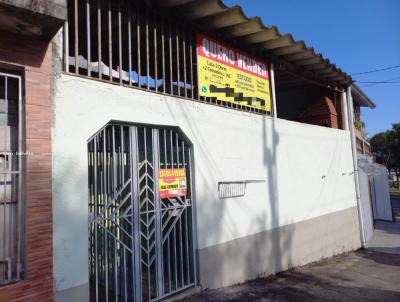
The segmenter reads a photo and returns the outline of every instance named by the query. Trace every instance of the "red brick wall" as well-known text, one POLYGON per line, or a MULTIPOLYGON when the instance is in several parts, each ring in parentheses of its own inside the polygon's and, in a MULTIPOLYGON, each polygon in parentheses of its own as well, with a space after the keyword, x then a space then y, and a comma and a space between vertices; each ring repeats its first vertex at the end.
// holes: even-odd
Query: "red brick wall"
POLYGON ((15 65, 22 70, 25 77, 25 97, 24 101, 26 113, 26 151, 31 153, 26 158, 26 263, 25 267, 26 278, 20 282, 0 288, 0 302, 19 301, 39 302, 53 301, 52 232, 52 202, 51 179, 51 120, 52 116, 51 87, 52 63, 52 50, 49 42, 36 41, 26 37, 20 37, 0 31, 0 62, 15 65))
POLYGON ((314 102, 299 115, 298 119, 300 122, 318 125, 324 126, 332 128, 339 128, 338 114, 334 105, 333 101, 329 98, 325 96, 319 99, 314 102))
POLYGON ((336 105, 337 117, 338 127, 339 129, 343 129, 342 112, 342 108, 341 95, 340 93, 336 93, 336 105))

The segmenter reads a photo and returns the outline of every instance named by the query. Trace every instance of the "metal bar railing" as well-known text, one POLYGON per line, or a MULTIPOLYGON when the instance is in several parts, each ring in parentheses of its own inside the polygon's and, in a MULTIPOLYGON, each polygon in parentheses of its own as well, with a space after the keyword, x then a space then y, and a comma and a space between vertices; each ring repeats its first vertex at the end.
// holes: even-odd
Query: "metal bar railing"
POLYGON ((64 54, 64 72, 118 84, 123 86, 134 87, 167 95, 175 96, 239 110, 262 114, 270 114, 269 112, 244 105, 199 96, 197 69, 197 44, 195 32, 187 25, 161 14, 140 1, 122 0, 115 1, 109 0, 68 0, 68 18, 64 27, 64 54))

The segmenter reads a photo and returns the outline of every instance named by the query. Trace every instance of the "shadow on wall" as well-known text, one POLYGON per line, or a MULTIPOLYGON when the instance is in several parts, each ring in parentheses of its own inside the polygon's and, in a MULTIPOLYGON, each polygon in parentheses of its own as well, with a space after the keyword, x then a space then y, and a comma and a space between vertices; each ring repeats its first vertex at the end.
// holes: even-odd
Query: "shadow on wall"
MULTIPOLYGON (((252 224, 245 234, 249 234, 244 238, 240 238, 241 230, 244 226, 240 224, 240 215, 246 215, 246 208, 234 217, 228 216, 232 209, 227 208, 229 204, 237 202, 240 198, 219 199, 216 180, 224 179, 226 175, 215 157, 208 155, 216 152, 210 148, 210 142, 200 133, 204 133, 188 114, 181 103, 180 110, 196 144, 194 148, 194 160, 201 158, 207 158, 207 165, 202 165, 197 162, 195 173, 197 177, 194 181, 197 187, 202 186, 202 190, 196 190, 200 193, 196 198, 197 203, 196 210, 196 219, 201 217, 201 221, 195 221, 195 228, 202 244, 210 243, 209 247, 201 247, 198 251, 198 263, 200 282, 203 287, 218 287, 240 282, 284 270, 293 265, 291 255, 292 236, 295 230, 292 224, 284 233, 278 228, 281 223, 279 210, 277 152, 279 138, 274 119, 263 117, 260 141, 264 158, 260 165, 264 165, 266 173, 265 183, 257 184, 267 186, 264 191, 269 193, 265 196, 256 196, 262 198, 265 204, 258 215, 253 218, 252 224), (237 240, 225 242, 222 237, 228 233, 237 240), (254 234, 254 229, 271 231, 254 234), (222 240, 223 244, 213 244, 222 240)), ((223 144, 225 140, 236 139, 232 137, 221 137, 218 143, 223 144)), ((175 115, 172 107, 168 106, 171 116, 175 115)), ((236 129, 231 129, 234 134, 236 129)), ((175 123, 179 124, 177 118, 175 123)))
MULTIPOLYGON (((270 224, 272 228, 276 228, 280 225, 278 188, 277 153, 277 149, 279 142, 279 135, 276 129, 276 118, 271 118, 271 129, 268 134, 267 130, 266 117, 263 117, 263 135, 262 139, 263 143, 264 165, 267 171, 267 183, 269 195, 266 201, 269 206, 271 220, 270 224)), ((266 261, 271 261, 273 265, 272 270, 275 272, 283 270, 283 259, 286 255, 281 254, 290 252, 290 238, 282 238, 280 232, 277 231, 272 233, 272 245, 268 247, 266 255, 266 261)), ((266 224, 267 220, 262 223, 266 224)))
MULTIPOLYGON (((196 246, 198 241, 198 233, 207 234, 207 240, 210 242, 214 242, 220 239, 222 228, 229 228, 229 232, 232 234, 237 234, 238 229, 234 219, 230 219, 229 225, 227 225, 221 216, 221 213, 224 213, 226 209, 226 201, 220 200, 218 195, 217 184, 212 181, 223 177, 223 172, 219 167, 218 163, 208 154, 213 154, 214 150, 207 148, 209 144, 206 137, 201 136, 199 127, 188 114, 181 102, 179 102, 179 108, 193 136, 192 141, 196 142, 193 149, 192 161, 195 168, 192 181, 194 189, 200 185, 204 186, 202 192, 207 192, 206 195, 196 195, 196 189, 193 193, 195 201, 203 200, 208 202, 212 200, 212 208, 206 209, 207 213, 198 213, 201 209, 195 203, 194 227, 198 231, 194 233, 196 246), (200 157, 207 158, 207 165, 200 165, 195 159, 200 157), (202 216, 202 221, 200 222, 196 220, 198 216, 202 216), (209 233, 210 227, 208 226, 214 226, 213 231, 209 233)), ((170 116, 175 117, 176 113, 167 100, 167 106, 169 110, 170 116)), ((175 119, 175 123, 179 125, 179 120, 175 119)))

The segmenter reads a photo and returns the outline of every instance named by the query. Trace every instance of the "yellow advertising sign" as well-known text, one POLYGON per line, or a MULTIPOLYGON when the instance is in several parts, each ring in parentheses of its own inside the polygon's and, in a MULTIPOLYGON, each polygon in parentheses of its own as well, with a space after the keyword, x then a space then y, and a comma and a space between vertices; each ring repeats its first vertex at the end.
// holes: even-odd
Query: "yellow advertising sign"
POLYGON ((202 34, 197 34, 198 73, 199 91, 199 96, 210 97, 214 97, 220 100, 234 103, 268 111, 271 111, 271 105, 269 75, 266 63, 260 61, 254 57, 210 38, 202 34))
POLYGON ((187 192, 186 171, 184 168, 173 168, 169 169, 159 169, 159 188, 160 198, 162 199, 166 198, 170 198, 178 196, 185 196, 187 192))

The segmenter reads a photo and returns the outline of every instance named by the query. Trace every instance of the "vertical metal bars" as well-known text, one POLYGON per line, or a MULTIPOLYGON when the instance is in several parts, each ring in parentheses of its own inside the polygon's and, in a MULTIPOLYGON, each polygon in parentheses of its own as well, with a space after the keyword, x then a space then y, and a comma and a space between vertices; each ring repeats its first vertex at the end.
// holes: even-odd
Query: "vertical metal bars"
POLYGON ((101 15, 101 1, 103 0, 97 0, 97 33, 98 41, 97 39, 98 57, 98 78, 101 79, 102 79, 103 68, 102 63, 102 28, 101 24, 102 20, 101 15))
MULTIPOLYGON (((94 207, 92 210, 94 217, 94 219, 96 219, 98 214, 98 198, 97 183, 98 185, 97 178, 97 174, 98 158, 97 156, 98 138, 97 136, 94 140, 92 149, 94 153, 92 154, 93 159, 92 163, 93 167, 93 173, 94 171, 93 178, 94 186, 92 187, 94 195, 93 196, 94 207)), ((96 301, 98 300, 99 296, 98 292, 99 290, 98 286, 99 280, 99 269, 97 264, 99 260, 98 251, 98 229, 99 228, 95 227, 94 232, 94 258, 95 264, 94 262, 95 270, 95 295, 96 301)))
POLYGON ((66 21, 63 28, 63 48, 64 46, 63 54, 64 70, 67 72, 69 72, 69 36, 68 30, 69 28, 68 24, 68 20, 66 20, 66 21))
POLYGON ((156 288, 158 297, 163 297, 163 267, 162 263, 163 259, 162 254, 162 231, 161 224, 162 226, 161 208, 161 204, 160 199, 159 192, 157 188, 159 187, 158 178, 160 163, 160 148, 159 129, 153 129, 152 134, 152 142, 154 150, 153 154, 154 172, 154 187, 156 188, 154 196, 155 207, 156 219, 156 234, 155 238, 156 260, 156 281, 157 285, 156 288))
POLYGON ((139 3, 136 7, 136 11, 137 31, 136 36, 137 34, 137 43, 136 47, 137 53, 137 65, 138 83, 138 87, 139 87, 143 86, 141 84, 141 31, 140 20, 139 3))
MULTIPOLYGON (((188 232, 189 230, 191 235, 190 235, 188 240, 190 240, 191 258, 190 258, 193 262, 191 266, 193 267, 193 272, 191 276, 191 280, 195 285, 197 281, 196 279, 197 277, 197 269, 195 257, 195 246, 193 241, 194 239, 193 235, 195 232, 195 223, 191 220, 195 218, 191 216, 193 209, 193 183, 194 182, 190 181, 189 188, 189 192, 188 197, 190 198, 186 201, 190 202, 191 206, 188 210, 190 211, 190 223, 188 226, 188 232)), ((188 175, 188 179, 192 180, 193 170, 193 164, 192 159, 191 148, 187 147, 187 154, 185 159, 187 166, 188 175)))
POLYGON ((78 28, 79 24, 78 19, 78 0, 74 0, 74 39, 75 45, 74 49, 75 53, 75 73, 78 74, 79 72, 79 32, 78 28))
POLYGON ((187 172, 187 186, 191 185, 189 165, 189 147, 179 132, 173 129, 163 129, 109 124, 88 141, 89 189, 89 209, 90 213, 89 234, 89 263, 91 301, 151 301, 161 299, 194 285, 194 264, 192 218, 190 188, 187 195, 160 199, 158 177, 160 169, 185 168, 187 172))
POLYGON ((180 78, 180 57, 179 32, 180 34, 179 27, 180 27, 179 24, 177 24, 175 29, 176 43, 176 50, 175 48, 176 54, 176 81, 177 91, 177 95, 180 96, 181 87, 180 78))
POLYGON ((166 93, 166 82, 165 63, 165 18, 162 17, 161 20, 161 42, 162 60, 162 84, 163 88, 162 92, 166 93))
POLYGON ((133 285, 134 299, 136 301, 141 301, 142 294, 141 291, 141 265, 140 256, 141 252, 140 247, 140 230, 139 213, 140 207, 139 202, 139 188, 137 178, 138 180, 138 168, 137 164, 139 159, 138 156, 138 144, 137 139, 138 135, 136 126, 129 128, 130 134, 130 148, 131 152, 128 156, 130 157, 132 178, 131 179, 131 190, 132 196, 131 201, 131 205, 133 213, 132 218, 132 229, 131 231, 133 236, 132 241, 132 271, 134 272, 132 280, 133 285))
POLYGON ((131 5, 131 1, 129 1, 128 4, 128 12, 127 16, 128 20, 127 19, 128 33, 128 42, 127 40, 128 46, 128 74, 129 86, 132 86, 132 20, 131 5))
POLYGON ((149 13, 147 9, 146 8, 145 17, 145 27, 146 45, 146 87, 149 91, 150 87, 150 59, 149 32, 149 13))
POLYGON ((174 94, 173 81, 173 65, 172 56, 173 58, 172 51, 172 26, 171 22, 168 21, 168 39, 169 45, 168 43, 169 49, 169 69, 170 87, 170 94, 174 94))
POLYGON ((190 60, 189 61, 190 71, 190 75, 191 93, 191 98, 193 99, 195 98, 194 93, 194 76, 193 67, 194 63, 193 58, 193 47, 192 36, 192 32, 189 32, 189 56, 190 60))
POLYGON ((186 55, 186 39, 185 30, 183 27, 182 32, 183 56, 183 73, 184 77, 183 81, 184 87, 184 96, 186 99, 187 95, 187 72, 186 55))
MULTIPOLYGON (((197 58, 195 33, 189 27, 163 15, 143 1, 119 0, 67 0, 68 6, 68 16, 64 28, 64 71, 88 77, 129 86, 136 86, 140 88, 165 94, 199 100, 218 105, 258 113, 267 114, 265 111, 227 102, 222 102, 213 98, 201 98, 198 93, 197 58)), ((260 58, 263 54, 254 50, 260 58)))
POLYGON ((120 84, 122 84, 123 78, 122 74, 123 70, 122 59, 122 30, 121 3, 122 0, 118 0, 118 51, 119 61, 118 72, 119 80, 120 84))
POLYGON ((155 90, 157 93, 158 89, 158 54, 157 49, 158 45, 157 38, 157 15, 154 15, 153 18, 153 34, 154 42, 153 40, 154 52, 154 72, 155 90))
POLYGON ((90 16, 90 0, 86 0, 86 39, 87 45, 86 43, 87 51, 87 74, 90 78, 91 76, 91 35, 90 16))
POLYGON ((112 51, 113 53, 113 49, 112 42, 113 44, 112 35, 112 0, 108 0, 108 46, 109 66, 109 81, 112 81, 113 77, 113 56, 112 51))

